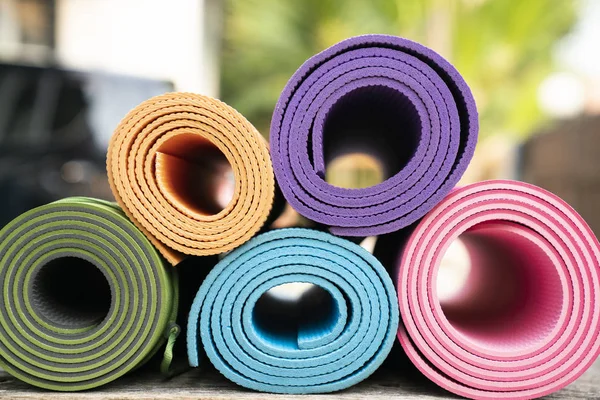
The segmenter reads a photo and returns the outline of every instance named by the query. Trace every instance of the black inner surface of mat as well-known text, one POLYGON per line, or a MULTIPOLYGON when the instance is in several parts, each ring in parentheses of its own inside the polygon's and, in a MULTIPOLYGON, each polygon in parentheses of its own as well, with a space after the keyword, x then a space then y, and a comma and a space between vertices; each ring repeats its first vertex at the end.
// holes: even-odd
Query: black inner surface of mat
POLYGON ((76 328, 87 327, 99 322, 108 314, 111 303, 111 292, 109 284, 103 273, 94 265, 88 261, 75 257, 62 257, 52 260, 44 265, 33 278, 32 303, 34 307, 40 315, 54 324, 70 328, 76 328))
POLYGON ((308 285, 300 290, 289 284, 283 284, 271 289, 263 294, 256 303, 253 310, 253 318, 254 324, 262 336, 271 342, 281 344, 286 347, 297 347, 298 334, 300 330, 306 331, 325 332, 334 324, 337 317, 337 310, 334 300, 329 292, 317 285, 308 285))
POLYGON ((403 169, 413 156, 418 146, 421 134, 421 122, 418 112, 408 97, 396 90, 386 86, 377 85, 359 88, 351 91, 338 100, 329 111, 323 129, 323 141, 325 165, 329 165, 331 161, 338 157, 349 154, 364 154, 374 157, 382 164, 384 179, 388 179, 403 169))

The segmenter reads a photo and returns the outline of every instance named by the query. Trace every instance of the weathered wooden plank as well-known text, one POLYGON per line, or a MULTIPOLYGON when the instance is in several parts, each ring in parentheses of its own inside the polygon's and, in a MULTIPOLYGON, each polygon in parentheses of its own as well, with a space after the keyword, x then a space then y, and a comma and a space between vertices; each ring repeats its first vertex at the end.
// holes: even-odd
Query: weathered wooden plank
MULTIPOLYGON (((56 400, 103 399, 113 400, 120 399, 128 400, 149 399, 193 400, 234 399, 247 400, 316 399, 383 399, 387 400, 402 399, 410 400, 439 399, 456 399, 457 397, 440 389, 411 368, 404 368, 400 371, 386 367, 367 380, 347 390, 330 395, 288 396, 258 393, 243 389, 228 381, 211 368, 206 367, 189 371, 170 380, 166 380, 148 367, 97 390, 81 393, 57 393, 40 390, 29 386, 14 379, 4 372, 0 372, 0 398, 5 399, 29 400, 34 399, 56 400)), ((597 361, 579 380, 561 391, 545 398, 547 399, 600 399, 600 361, 597 361)))

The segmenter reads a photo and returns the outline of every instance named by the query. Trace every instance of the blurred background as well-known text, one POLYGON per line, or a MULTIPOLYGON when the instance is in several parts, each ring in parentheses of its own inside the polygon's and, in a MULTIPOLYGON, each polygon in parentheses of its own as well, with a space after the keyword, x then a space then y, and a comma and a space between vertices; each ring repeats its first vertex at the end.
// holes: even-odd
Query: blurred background
MULTIPOLYGON (((29 208, 73 194, 110 198, 104 168, 106 146, 114 128, 129 109, 151 96, 173 90, 191 91, 219 97, 245 115, 266 137, 274 104, 289 77, 308 57, 349 36, 368 33, 385 33, 403 36, 431 47, 455 65, 473 90, 480 113, 480 141, 472 165, 462 181, 466 182, 492 178, 517 178, 545 187, 567 200, 589 221, 596 233, 600 233, 600 214, 594 210, 600 198, 600 50, 600 1, 589 0, 209 0, 0 0, 0 226, 29 208)), ((337 172, 327 178, 342 186, 364 185, 381 179, 371 161, 354 158, 330 167, 337 172)))

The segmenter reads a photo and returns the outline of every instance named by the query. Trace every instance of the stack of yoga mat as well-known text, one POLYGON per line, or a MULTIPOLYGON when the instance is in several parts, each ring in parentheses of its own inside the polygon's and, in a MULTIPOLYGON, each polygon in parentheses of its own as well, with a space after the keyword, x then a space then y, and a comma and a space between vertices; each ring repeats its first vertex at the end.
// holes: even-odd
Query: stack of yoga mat
POLYGON ((19 379, 46 389, 73 391, 99 387, 142 365, 157 353, 168 373, 175 340, 183 327, 190 366, 209 361, 229 380, 253 390, 280 393, 322 393, 345 389, 367 378, 383 363, 396 339, 415 366, 435 383, 456 394, 471 398, 534 398, 557 391, 579 377, 594 362, 600 351, 600 245, 584 220, 560 198, 535 186, 511 181, 489 181, 454 189, 474 153, 478 130, 477 110, 471 92, 459 73, 438 54, 414 42, 392 36, 370 35, 348 39, 308 59, 288 81, 274 111, 269 145, 242 115, 218 100, 190 93, 172 93, 152 98, 132 110, 117 127, 108 149, 107 166, 109 181, 117 204, 86 198, 69 198, 34 209, 16 218, 0 231, 0 366, 19 379), (324 179, 327 165, 334 158, 358 152, 369 155, 380 162, 385 179, 372 187, 352 189, 333 186, 324 179), (468 252, 472 268, 463 287, 452 296, 441 297, 436 285, 443 254, 459 236, 468 252), (189 282, 178 280, 177 265, 185 258, 223 254, 202 283, 192 304, 180 304, 178 291, 189 282), (299 214, 329 229, 330 233, 302 228, 268 229, 283 207, 278 190, 299 214), (270 289, 292 283, 312 284, 293 304, 270 296, 270 289), (374 255, 349 240, 337 236, 379 236, 374 255))

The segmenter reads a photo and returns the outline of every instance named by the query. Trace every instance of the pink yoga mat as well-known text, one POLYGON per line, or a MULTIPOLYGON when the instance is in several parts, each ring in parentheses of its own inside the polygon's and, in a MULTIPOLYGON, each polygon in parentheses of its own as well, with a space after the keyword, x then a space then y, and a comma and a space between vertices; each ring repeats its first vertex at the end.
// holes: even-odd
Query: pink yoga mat
POLYGON ((600 245, 584 220, 564 201, 543 189, 524 183, 508 181, 486 181, 454 190, 420 222, 404 244, 398 261, 396 277, 402 323, 398 333, 399 341, 410 359, 427 377, 442 387, 461 396, 478 399, 504 398, 517 399, 534 398, 557 391, 577 379, 598 357, 600 346, 599 267, 600 245), (448 247, 459 235, 470 256, 470 273, 455 295, 442 299, 438 296, 436 283, 441 260, 448 247))

